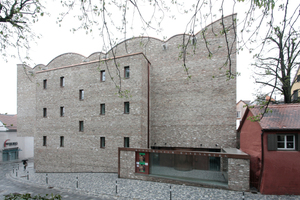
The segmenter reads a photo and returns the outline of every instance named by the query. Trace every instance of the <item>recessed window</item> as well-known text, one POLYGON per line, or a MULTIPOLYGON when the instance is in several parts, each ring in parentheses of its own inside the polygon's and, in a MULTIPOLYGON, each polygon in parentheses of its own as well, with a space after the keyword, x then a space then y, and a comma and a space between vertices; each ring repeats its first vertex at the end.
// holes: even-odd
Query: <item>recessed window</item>
POLYGON ((47 115, 47 108, 43 108, 43 117, 45 117, 46 119, 47 115))
POLYGON ((60 136, 60 147, 64 147, 64 136, 60 136))
POLYGON ((47 146, 47 136, 43 136, 43 146, 47 146))
POLYGON ((60 115, 62 118, 65 114, 65 108, 64 107, 60 107, 60 115))
POLYGON ((124 102, 124 112, 125 114, 129 114, 130 109, 129 102, 124 102))
POLYGON ((105 137, 100 137, 100 148, 105 148, 105 137))
POLYGON ((241 111, 237 111, 237 118, 240 118, 241 116, 241 111))
POLYGON ((79 98, 80 100, 84 100, 84 90, 79 90, 79 98))
POLYGON ((82 132, 84 131, 84 122, 83 121, 79 121, 79 131, 82 132))
POLYGON ((300 75, 297 75, 297 82, 300 82, 300 75))
POLYGON ((101 115, 105 115, 105 104, 100 104, 100 113, 101 115))
POLYGON ((129 148, 129 137, 124 137, 124 146, 125 148, 129 148))
POLYGON ((60 86, 63 87, 65 86, 65 81, 64 77, 60 77, 60 86))
POLYGON ((105 81, 105 70, 102 70, 100 73, 100 81, 103 82, 105 81))
POLYGON ((43 82, 43 89, 47 89, 47 79, 44 79, 43 82))
POLYGON ((125 66, 127 67, 124 67, 124 76, 125 78, 129 78, 130 76, 130 70, 129 66, 125 66))
POLYGON ((277 135, 277 149, 280 150, 295 150, 295 135, 277 135))

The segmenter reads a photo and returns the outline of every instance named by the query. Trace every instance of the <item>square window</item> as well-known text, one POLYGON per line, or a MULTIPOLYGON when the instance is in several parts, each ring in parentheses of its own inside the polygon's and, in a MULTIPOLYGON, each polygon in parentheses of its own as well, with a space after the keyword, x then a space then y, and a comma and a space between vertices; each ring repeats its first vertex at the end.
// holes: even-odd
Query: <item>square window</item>
POLYGON ((124 146, 125 148, 129 148, 129 137, 124 137, 124 146))
POLYGON ((280 150, 295 150, 295 135, 289 135, 285 134, 283 135, 277 135, 277 149, 280 150))
POLYGON ((100 80, 101 82, 105 82, 105 70, 102 70, 100 74, 100 80))
POLYGON ((47 79, 44 79, 43 82, 43 89, 47 89, 47 79))
POLYGON ((64 147, 64 136, 60 136, 60 147, 64 147))
POLYGON ((47 136, 43 136, 43 146, 47 146, 47 136))
POLYGON ((47 108, 43 108, 43 117, 45 117, 46 119, 47 115, 47 108))
POLYGON ((101 115, 105 115, 105 104, 100 104, 100 113, 101 115))
POLYGON ((124 102, 124 112, 125 114, 129 114, 130 110, 129 102, 124 102))
POLYGON ((64 117, 65 112, 65 108, 64 107, 60 107, 60 116, 63 117, 64 117))
POLYGON ((105 148, 105 137, 100 137, 100 148, 105 148))
POLYGON ((79 121, 79 131, 82 132, 84 131, 84 122, 83 121, 79 121))
POLYGON ((84 100, 84 90, 82 89, 83 90, 79 90, 79 98, 80 100, 84 100))
POLYGON ((60 77, 60 86, 63 87, 65 86, 65 81, 64 77, 60 77))
POLYGON ((127 67, 124 67, 124 76, 125 78, 129 78, 130 76, 130 71, 129 66, 125 66, 127 67))

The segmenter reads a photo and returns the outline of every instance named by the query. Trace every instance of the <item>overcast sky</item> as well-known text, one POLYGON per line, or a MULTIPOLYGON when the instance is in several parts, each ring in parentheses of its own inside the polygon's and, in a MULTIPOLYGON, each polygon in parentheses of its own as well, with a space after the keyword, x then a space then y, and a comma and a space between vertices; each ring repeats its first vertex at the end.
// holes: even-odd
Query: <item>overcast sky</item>
MULTIPOLYGON (((69 30, 74 26, 73 22, 77 19, 70 17, 64 22, 60 28, 55 22, 59 12, 54 5, 50 3, 47 7, 47 10, 50 11, 51 15, 42 17, 39 22, 34 25, 33 30, 37 33, 41 34, 42 38, 36 41, 36 44, 32 43, 30 53, 31 58, 35 64, 47 64, 54 58, 64 53, 72 52, 81 54, 87 57, 91 54, 102 50, 101 46, 102 42, 101 38, 96 35, 86 35, 83 31, 75 32, 74 34, 69 30)), ((0 57, 0 84, 1 88, 0 109, 0 113, 17 114, 17 78, 16 65, 22 62, 18 59, 8 59, 7 63, 2 59, 0 57)), ((237 96, 236 101, 243 100, 254 100, 253 94, 257 89, 254 83, 254 79, 251 78, 251 67, 250 65, 252 56, 246 50, 237 55, 237 71, 241 73, 241 76, 237 77, 237 96)), ((163 33, 167 38, 177 34, 183 33, 183 30, 178 29, 178 25, 181 18, 175 21, 167 22, 165 26, 167 31, 163 33)), ((149 35, 155 37, 161 37, 156 35, 149 35)), ((200 29, 195 31, 197 32, 201 30, 200 29)))

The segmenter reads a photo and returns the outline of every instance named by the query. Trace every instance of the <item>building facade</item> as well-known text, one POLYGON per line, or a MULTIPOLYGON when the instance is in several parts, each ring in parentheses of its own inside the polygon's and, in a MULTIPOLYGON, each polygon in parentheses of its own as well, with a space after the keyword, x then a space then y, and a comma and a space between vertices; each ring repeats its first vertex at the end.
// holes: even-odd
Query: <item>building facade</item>
POLYGON ((0 161, 10 161, 14 160, 31 158, 34 156, 33 153, 33 137, 17 137, 17 115, 1 114, 0 115, 0 145, 1 143, 0 154, 1 154, 0 161))
POLYGON ((296 74, 295 73, 295 77, 294 77, 291 90, 292 98, 291 100, 294 102, 299 102, 300 90, 300 65, 299 67, 296 74))
MULTIPOLYGON (((165 41, 147 37, 141 37, 130 39, 118 44, 106 54, 96 52, 88 57, 73 53, 69 53, 58 56, 46 65, 39 65, 33 68, 23 65, 18 65, 18 111, 19 129, 18 134, 25 136, 34 136, 35 156, 35 167, 37 172, 118 172, 118 147, 148 148, 190 148, 218 150, 225 148, 235 147, 236 143, 235 121, 236 117, 235 107, 236 89, 236 79, 226 81, 227 68, 222 68, 228 57, 226 47, 227 43, 223 34, 215 35, 212 29, 216 32, 221 32, 221 19, 206 27, 204 34, 209 42, 209 49, 214 55, 209 59, 206 45, 201 32, 193 36, 187 35, 176 35, 165 41), (183 40, 188 41, 186 63, 190 78, 186 75, 181 57, 183 50, 179 46, 183 40), (121 87, 122 93, 117 93, 121 87)), ((227 37, 229 45, 235 49, 235 15, 224 18, 224 24, 228 30, 227 37)), ((236 66, 236 55, 232 52, 231 59, 231 69, 235 74, 236 66)))
POLYGON ((260 122, 252 122, 251 120, 247 120, 248 117, 255 116, 264 111, 259 106, 249 109, 248 107, 238 130, 238 134, 240 135, 240 149, 251 156, 250 163, 250 182, 252 186, 257 188, 262 194, 270 194, 283 195, 287 194, 300 195, 300 184, 298 180, 300 173, 299 167, 300 163, 300 127, 299 120, 300 104, 282 104, 278 105, 269 105, 269 109, 273 111, 266 113, 260 122))

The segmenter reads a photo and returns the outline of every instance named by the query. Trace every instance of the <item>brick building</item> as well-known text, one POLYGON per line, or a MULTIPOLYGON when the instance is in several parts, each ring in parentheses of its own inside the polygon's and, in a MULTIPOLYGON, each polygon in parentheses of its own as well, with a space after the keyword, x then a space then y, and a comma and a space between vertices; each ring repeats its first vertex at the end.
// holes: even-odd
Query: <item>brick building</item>
MULTIPOLYGON (((216 36, 213 31, 220 33, 222 27, 220 20, 206 27, 205 36, 209 42, 208 46, 213 55, 210 59, 201 32, 192 37, 188 35, 176 35, 165 41, 149 37, 141 37, 130 39, 118 44, 106 54, 96 52, 88 57, 73 53, 69 53, 58 56, 46 65, 39 65, 33 68, 18 64, 18 111, 19 135, 33 135, 35 139, 35 167, 37 172, 118 172, 118 147, 128 147, 148 149, 200 149, 220 152, 224 148, 230 148, 235 147, 236 141, 235 124, 236 114, 235 110, 236 86, 236 79, 226 81, 226 67, 221 68, 227 60, 226 40, 222 34, 216 36), (180 45, 183 40, 189 41, 186 63, 192 79, 188 79, 183 67, 180 45), (121 98, 117 93, 119 86, 127 97, 121 98)), ((224 23, 228 30, 228 46, 235 48, 234 22, 235 15, 224 18, 224 23)), ((231 56, 232 72, 236 70, 235 49, 231 56)))

